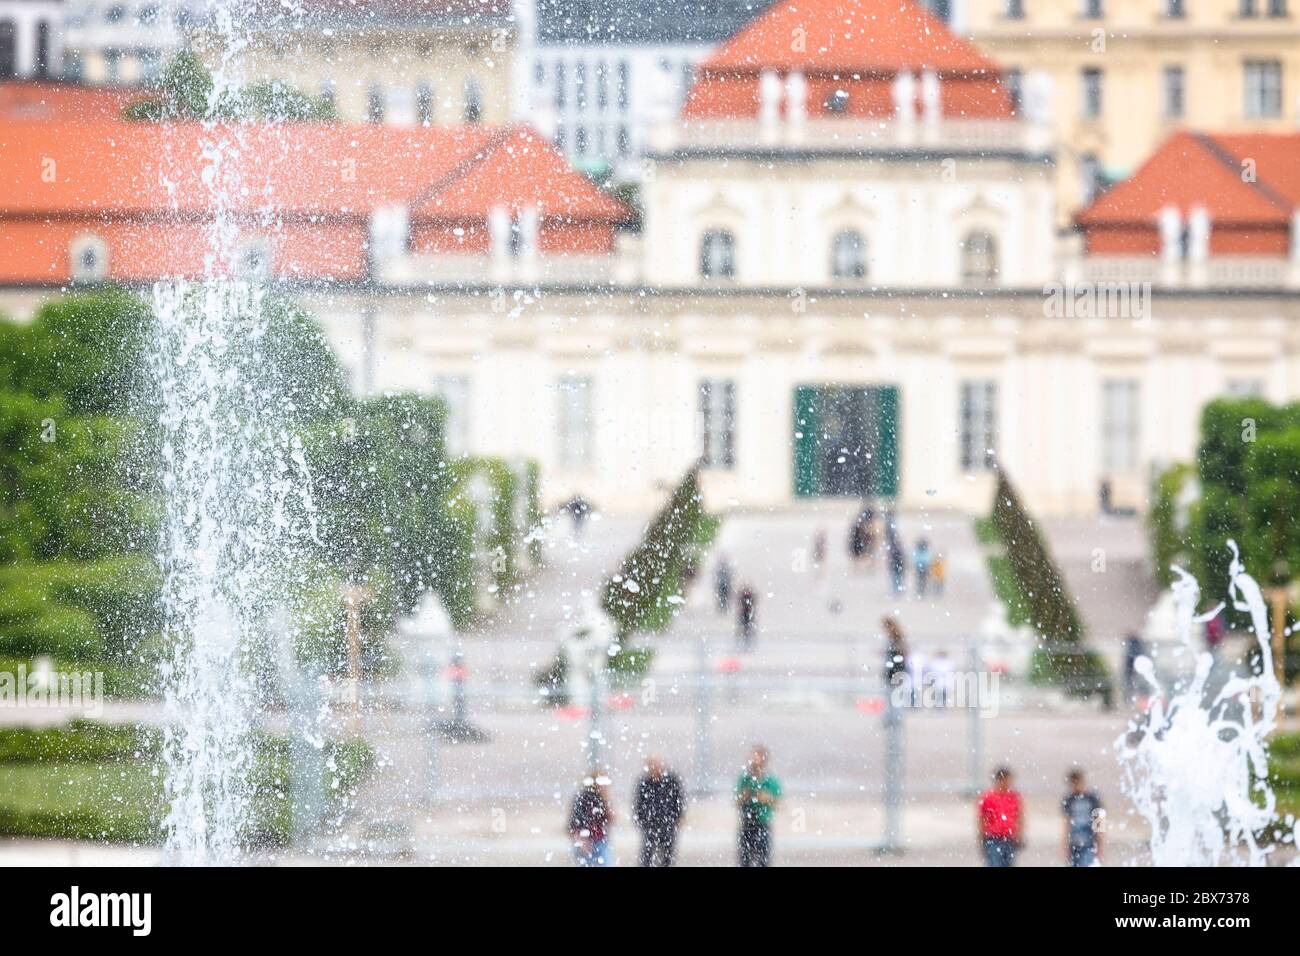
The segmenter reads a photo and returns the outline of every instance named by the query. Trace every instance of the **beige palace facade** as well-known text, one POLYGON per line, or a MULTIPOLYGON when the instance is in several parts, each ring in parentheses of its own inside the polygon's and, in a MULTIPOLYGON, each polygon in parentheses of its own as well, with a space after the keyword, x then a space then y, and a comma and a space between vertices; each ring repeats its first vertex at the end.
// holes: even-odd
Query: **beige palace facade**
POLYGON ((1173 131, 1186 128, 1229 131, 1293 131, 1300 122, 1300 4, 1295 0, 957 0, 966 32, 1003 67, 1024 108, 1051 117, 1058 146, 1060 224, 1090 200, 1095 175, 1112 180, 1130 175, 1173 131))

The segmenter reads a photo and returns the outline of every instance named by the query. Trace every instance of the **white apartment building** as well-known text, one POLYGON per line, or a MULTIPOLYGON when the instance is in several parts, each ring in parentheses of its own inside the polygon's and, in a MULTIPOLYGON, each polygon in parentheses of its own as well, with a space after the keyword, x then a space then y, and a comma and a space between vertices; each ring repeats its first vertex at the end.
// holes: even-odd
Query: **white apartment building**
POLYGON ((515 0, 515 18, 520 28, 520 52, 516 75, 516 114, 541 128, 577 167, 593 172, 610 170, 619 180, 641 180, 640 162, 653 128, 677 115, 693 77, 694 67, 720 42, 758 14, 772 0, 670 0, 620 7, 588 0, 515 0))

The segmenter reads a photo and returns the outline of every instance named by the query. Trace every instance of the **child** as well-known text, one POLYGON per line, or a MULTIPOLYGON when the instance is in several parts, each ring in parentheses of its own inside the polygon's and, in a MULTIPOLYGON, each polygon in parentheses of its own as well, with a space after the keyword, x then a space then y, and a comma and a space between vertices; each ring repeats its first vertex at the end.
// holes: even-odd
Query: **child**
POLYGON ((942 553, 936 553, 933 560, 930 573, 932 581, 933 592, 936 597, 942 597, 946 578, 946 562, 942 553))
POLYGON ((977 823, 980 839, 987 867, 1011 867, 1022 844, 1023 814, 1023 804, 1020 795, 1012 788, 1013 774, 1009 767, 1002 766, 993 773, 993 786, 983 794, 978 804, 977 823))

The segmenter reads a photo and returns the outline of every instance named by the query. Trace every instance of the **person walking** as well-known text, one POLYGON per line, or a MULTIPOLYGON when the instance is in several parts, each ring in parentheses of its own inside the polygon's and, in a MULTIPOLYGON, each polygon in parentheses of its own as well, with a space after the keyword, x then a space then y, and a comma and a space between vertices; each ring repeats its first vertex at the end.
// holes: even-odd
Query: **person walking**
POLYGON ((716 565, 714 575, 714 593, 718 613, 726 614, 730 606, 733 583, 732 578, 732 569, 730 563, 725 555, 720 555, 716 565))
POLYGON ((860 514, 850 527, 849 544, 849 553, 852 566, 855 572, 862 570, 867 553, 868 538, 867 519, 860 514))
POLYGON ((891 689, 895 687, 909 674, 909 654, 904 634, 900 624, 894 617, 884 617, 882 621, 882 628, 886 643, 884 658, 884 667, 883 671, 886 688, 891 689))
POLYGON ((918 598, 924 597, 930 580, 932 568, 933 556, 928 540, 920 537, 915 548, 913 562, 916 581, 916 592, 918 598))
POLYGON ((779 781, 768 769, 769 751, 761 745, 754 747, 736 785, 735 794, 740 816, 739 848, 739 866, 744 867, 766 867, 770 865, 772 843, 771 826, 782 795, 779 781))
POLYGON ((818 528, 814 534, 811 551, 812 569, 816 580, 820 581, 824 576, 827 557, 827 535, 824 529, 818 528))
POLYGON ((1136 670, 1136 663, 1139 657, 1144 656, 1146 652, 1144 643, 1137 632, 1130 632, 1125 636, 1123 663, 1123 682, 1126 699, 1131 703, 1138 697, 1139 682, 1136 670))
POLYGON ((904 594, 905 557, 903 548, 895 531, 891 528, 887 534, 886 549, 893 594, 904 594))
POLYGON ((987 867, 1014 867, 1016 856, 1022 845, 1023 823, 1023 804, 1020 794, 1013 789, 1013 774, 1009 767, 1003 766, 994 770, 992 787, 984 792, 979 801, 977 811, 977 824, 980 843, 987 867))
POLYGON ((573 497, 563 505, 562 509, 569 513, 572 523, 572 534, 575 539, 580 538, 587 519, 591 512, 593 506, 579 493, 573 497))
POLYGON ((1099 865, 1102 853, 1102 833, 1100 825, 1104 813, 1101 801, 1096 791, 1087 789, 1084 771, 1076 766, 1067 773, 1067 792, 1062 801, 1062 810, 1064 817, 1064 848, 1067 865, 1074 867, 1087 867, 1099 865))
POLYGON ((583 779, 581 788, 573 801, 568 826, 568 831, 573 842, 576 862, 582 867, 607 867, 613 863, 608 844, 610 824, 614 821, 609 796, 610 779, 600 770, 594 769, 583 779))
POLYGON ((739 592, 737 604, 737 635, 740 646, 744 650, 751 650, 755 642, 756 631, 757 596, 752 586, 746 585, 739 592))
POLYGON ((946 580, 946 561, 943 553, 936 553, 931 566, 930 574, 933 594, 939 598, 943 598, 946 580))
POLYGON ((1205 622, 1204 631, 1205 648, 1217 664, 1220 647, 1224 638, 1224 616, 1221 611, 1205 622))
POLYGON ((639 862, 642 867, 671 867, 674 862, 677 833, 685 810, 685 795, 681 780, 675 773, 668 771, 660 758, 652 756, 646 761, 644 773, 637 784, 633 800, 633 820, 642 832, 642 847, 639 862))

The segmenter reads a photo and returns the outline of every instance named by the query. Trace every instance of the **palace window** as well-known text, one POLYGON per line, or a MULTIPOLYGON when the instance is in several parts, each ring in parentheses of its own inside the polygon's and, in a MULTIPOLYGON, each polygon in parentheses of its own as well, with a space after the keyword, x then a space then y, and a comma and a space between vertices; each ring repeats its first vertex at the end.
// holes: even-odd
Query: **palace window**
POLYGON ((699 409, 701 444, 701 462, 706 467, 731 469, 735 464, 736 388, 732 380, 706 379, 699 384, 699 409))
POLYGON ((833 278, 842 280, 866 278, 867 273, 866 242, 860 232, 852 229, 846 229, 834 234, 831 245, 831 273, 833 278))
POLYGON ((1282 63, 1278 60, 1247 60, 1244 64, 1244 108, 1246 116, 1252 118, 1266 118, 1277 117, 1282 114, 1282 63))
POLYGON ((980 286, 991 285, 996 281, 999 271, 996 239, 989 233, 981 230, 967 234, 961 245, 961 274, 963 285, 980 286))
POLYGON ((1185 72, 1182 66, 1174 65, 1164 66, 1162 73, 1162 114, 1164 119, 1170 120, 1183 118, 1185 111, 1185 72))
POLYGON ((573 375, 563 375, 558 384, 558 419, 558 460, 561 467, 567 470, 578 470, 590 467, 593 456, 592 382, 589 377, 573 375))
POLYGON ((1080 71, 1080 108, 1081 116, 1086 119, 1095 119, 1101 116, 1103 108, 1103 75, 1101 69, 1094 67, 1086 67, 1080 71))
POLYGON ((1102 382, 1102 416, 1101 427, 1102 449, 1102 470, 1105 475, 1132 474, 1138 467, 1139 407, 1139 382, 1133 379, 1107 379, 1102 382))
POLYGON ((723 229, 713 229, 705 232, 701 240, 699 270, 702 278, 726 279, 735 278, 735 242, 731 232, 723 229))
POLYGON ((996 404, 997 390, 996 383, 991 380, 963 381, 960 386, 959 411, 959 447, 961 468, 965 472, 974 472, 992 468, 995 460, 996 444, 996 404))
POLYGON ((470 382, 468 377, 461 375, 438 375, 433 380, 432 391, 442 402, 445 411, 444 440, 447 453, 454 456, 464 455, 469 451, 470 401, 470 382))

